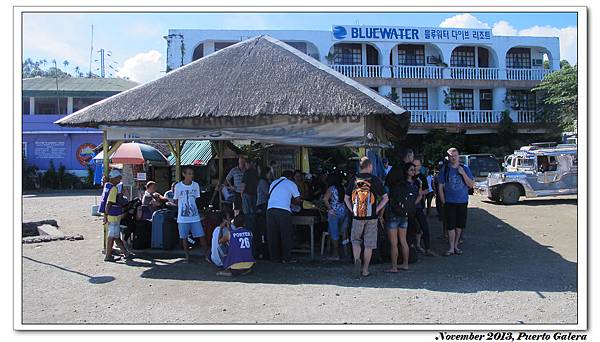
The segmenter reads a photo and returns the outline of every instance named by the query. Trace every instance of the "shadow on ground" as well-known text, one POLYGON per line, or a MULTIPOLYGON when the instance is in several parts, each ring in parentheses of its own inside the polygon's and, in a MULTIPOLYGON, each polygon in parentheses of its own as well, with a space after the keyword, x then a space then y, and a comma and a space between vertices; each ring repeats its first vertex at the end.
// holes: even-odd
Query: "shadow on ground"
MULTIPOLYGON (((567 260, 557 253, 551 250, 552 246, 541 245, 517 229, 511 226, 480 208, 469 208, 469 220, 465 242, 462 247, 464 252, 462 256, 438 257, 428 257, 420 256, 418 263, 411 265, 411 271, 397 274, 389 274, 381 272, 388 264, 373 265, 371 278, 353 279, 350 275, 353 266, 348 262, 336 262, 301 259, 299 263, 285 265, 263 261, 257 264, 253 273, 242 277, 226 278, 216 276, 217 269, 198 256, 192 264, 182 263, 180 259, 172 255, 158 262, 159 256, 151 257, 140 254, 140 259, 128 263, 129 265, 148 268, 142 272, 141 277, 153 279, 170 279, 196 281, 226 281, 245 283, 286 284, 314 284, 353 287, 423 289, 442 292, 473 293, 481 291, 532 291, 544 298, 543 292, 577 292, 577 264, 567 260)), ((429 220, 431 227, 433 248, 440 253, 448 247, 441 238, 441 225, 436 217, 430 216, 429 220)))
POLYGON ((500 202, 496 202, 489 200, 483 200, 482 202, 489 204, 495 205, 506 206, 508 207, 513 206, 543 206, 551 204, 552 205, 577 205, 577 198, 564 198, 560 199, 552 198, 541 198, 520 199, 516 204, 510 205, 505 205, 500 202))

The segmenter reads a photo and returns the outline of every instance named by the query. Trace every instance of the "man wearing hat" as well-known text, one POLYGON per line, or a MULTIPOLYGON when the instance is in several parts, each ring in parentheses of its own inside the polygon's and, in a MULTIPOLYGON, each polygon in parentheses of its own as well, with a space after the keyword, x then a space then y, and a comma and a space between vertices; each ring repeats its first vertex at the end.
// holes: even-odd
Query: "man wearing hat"
POLYGON ((122 175, 120 171, 116 169, 112 169, 109 174, 109 182, 105 185, 105 189, 102 196, 101 207, 105 206, 103 211, 104 215, 104 224, 108 224, 108 233, 107 244, 105 250, 105 261, 113 262, 117 260, 112 255, 113 250, 112 247, 115 242, 125 257, 127 259, 131 259, 134 255, 128 251, 120 236, 120 225, 121 217, 123 213, 123 209, 118 200, 118 185, 121 181, 122 175))

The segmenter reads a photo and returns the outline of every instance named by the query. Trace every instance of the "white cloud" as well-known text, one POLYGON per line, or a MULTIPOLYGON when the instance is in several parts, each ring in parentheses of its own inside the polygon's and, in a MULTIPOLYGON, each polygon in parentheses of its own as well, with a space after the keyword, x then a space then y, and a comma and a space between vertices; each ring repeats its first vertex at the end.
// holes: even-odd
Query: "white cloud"
POLYGON ((151 50, 147 52, 139 53, 125 61, 117 73, 118 77, 126 77, 136 82, 143 83, 153 80, 165 74, 163 72, 165 69, 165 61, 161 53, 155 50, 151 50))
POLYGON ((532 36, 555 37, 559 37, 560 47, 560 59, 566 59, 571 64, 577 64, 577 27, 568 27, 560 28, 549 26, 535 26, 521 30, 517 33, 521 36, 532 36))
POLYGON ((460 14, 446 19, 441 23, 440 23, 439 27, 466 28, 489 28, 488 24, 479 20, 479 19, 472 15, 467 13, 463 13, 465 14, 460 14))
POLYGON ((500 36, 513 36, 517 35, 517 31, 509 22, 502 20, 493 24, 492 31, 493 35, 500 36))
MULTIPOLYGON (((559 37, 560 51, 560 60, 566 59, 571 64, 577 64, 577 28, 573 26, 565 27, 561 28, 555 27, 549 25, 543 26, 538 25, 520 30, 518 30, 505 20, 500 20, 492 25, 492 34, 500 36, 527 36, 550 37, 559 37)), ((481 21, 476 17, 468 13, 464 13, 446 19, 440 23, 439 27, 470 28, 490 28, 489 24, 481 21)))
MULTIPOLYGON (((59 63, 65 60, 69 60, 72 65, 78 65, 86 70, 89 62, 89 47, 84 49, 82 43, 77 41, 66 35, 62 35, 55 31, 49 29, 56 20, 61 18, 50 18, 47 20, 41 20, 42 18, 37 15, 32 14, 28 14, 23 16, 23 44, 24 52, 28 54, 34 54, 40 56, 44 56, 49 59, 56 59, 59 63)), ((75 24, 66 22, 64 28, 66 30, 75 29, 75 24)), ((31 57, 27 55, 23 58, 31 57)))

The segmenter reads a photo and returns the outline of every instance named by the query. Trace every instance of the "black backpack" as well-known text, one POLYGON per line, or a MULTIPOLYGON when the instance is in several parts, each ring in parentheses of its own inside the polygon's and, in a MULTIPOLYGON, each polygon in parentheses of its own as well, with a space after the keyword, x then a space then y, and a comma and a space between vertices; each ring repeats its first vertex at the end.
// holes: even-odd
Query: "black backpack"
POLYGON ((409 187, 407 183, 404 183, 393 186, 390 191, 390 208, 393 214, 393 215, 403 217, 413 217, 416 213, 416 208, 415 201, 417 196, 409 187))

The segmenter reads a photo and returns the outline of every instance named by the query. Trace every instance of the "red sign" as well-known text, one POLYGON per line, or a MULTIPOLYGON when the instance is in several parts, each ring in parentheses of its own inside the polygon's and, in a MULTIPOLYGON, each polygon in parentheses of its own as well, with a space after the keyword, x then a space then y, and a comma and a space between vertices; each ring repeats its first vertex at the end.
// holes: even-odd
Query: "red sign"
POLYGON ((96 145, 89 143, 84 143, 78 147, 76 154, 76 157, 79 163, 83 166, 87 166, 88 164, 92 159, 95 155, 94 151, 93 151, 96 147, 96 145))

